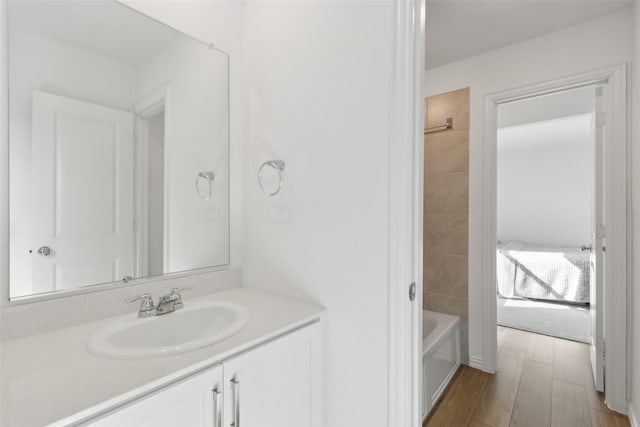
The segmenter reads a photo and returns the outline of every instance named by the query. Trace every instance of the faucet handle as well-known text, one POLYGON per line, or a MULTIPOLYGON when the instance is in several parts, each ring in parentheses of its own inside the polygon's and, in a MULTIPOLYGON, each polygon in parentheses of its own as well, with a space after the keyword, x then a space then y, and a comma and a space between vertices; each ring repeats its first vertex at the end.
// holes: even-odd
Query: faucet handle
POLYGON ((148 313, 153 312, 154 308, 154 304, 153 299, 151 294, 147 292, 146 293, 125 298, 125 302, 131 303, 142 299, 139 310, 139 316, 144 318, 144 313, 148 313))
POLYGON ((171 289, 171 293, 173 294, 177 294, 179 295, 182 291, 191 290, 193 289, 193 286, 187 286, 185 287, 180 287, 182 288, 175 287, 171 289))
POLYGON ((183 305, 181 293, 182 291, 189 290, 193 289, 193 286, 189 286, 180 288, 175 287, 171 289, 171 295, 175 297, 174 309, 179 309, 183 308, 183 305))

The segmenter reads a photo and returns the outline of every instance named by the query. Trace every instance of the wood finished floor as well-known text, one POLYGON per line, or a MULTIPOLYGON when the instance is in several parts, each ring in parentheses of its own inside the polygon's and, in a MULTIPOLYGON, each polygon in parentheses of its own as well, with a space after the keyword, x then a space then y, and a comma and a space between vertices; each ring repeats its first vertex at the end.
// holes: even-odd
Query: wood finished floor
POLYGON ((626 417, 609 410, 603 402, 602 394, 595 391, 589 360, 589 347, 584 344, 508 328, 498 327, 498 372, 493 375, 465 366, 459 370, 423 427, 445 426, 450 427, 499 427, 504 426, 559 427, 590 426, 625 427, 630 425, 626 417))

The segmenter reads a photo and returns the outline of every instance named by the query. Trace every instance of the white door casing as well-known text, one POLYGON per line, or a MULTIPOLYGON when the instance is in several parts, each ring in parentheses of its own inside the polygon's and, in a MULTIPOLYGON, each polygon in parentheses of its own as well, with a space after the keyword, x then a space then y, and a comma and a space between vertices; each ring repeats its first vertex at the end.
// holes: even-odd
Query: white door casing
POLYGON ((599 313, 603 307, 599 304, 602 302, 603 292, 603 243, 605 237, 603 180, 603 128, 605 124, 603 108, 603 87, 599 86, 594 89, 592 132, 591 138, 593 167, 592 181, 592 211, 590 265, 590 311, 591 329, 590 358, 596 390, 604 392, 604 357, 603 316, 599 313))
POLYGON ((495 285, 496 281, 496 188, 497 104, 569 88, 607 82, 609 96, 604 101, 608 124, 605 128, 603 172, 604 178, 604 214, 607 224, 604 280, 603 297, 600 305, 604 306, 603 329, 606 338, 605 379, 605 398, 609 408, 622 413, 626 413, 626 390, 627 374, 626 351, 627 330, 626 319, 627 285, 627 188, 628 173, 627 160, 628 143, 627 139, 626 70, 627 64, 613 66, 529 86, 487 95, 485 99, 485 122, 483 145, 483 171, 482 246, 483 260, 482 283, 482 318, 469 320, 482 322, 482 357, 474 361, 472 356, 472 365, 489 372, 495 371, 497 338, 495 285))
POLYGON ((92 284, 112 282, 133 274, 133 115, 128 112, 34 90, 33 97, 32 142, 33 147, 32 164, 33 199, 32 206, 33 240, 32 246, 33 294, 92 284), (45 247, 51 249, 47 256, 45 247))
POLYGON ((393 64, 394 82, 391 96, 392 110, 389 150, 389 290, 389 338, 388 395, 389 407, 387 424, 394 426, 420 426, 422 422, 421 366, 422 354, 422 308, 423 286, 422 281, 423 161, 424 100, 425 16, 425 0, 397 1, 396 8, 395 60, 393 64), (415 283, 415 300, 409 301, 409 291, 411 282, 415 283))

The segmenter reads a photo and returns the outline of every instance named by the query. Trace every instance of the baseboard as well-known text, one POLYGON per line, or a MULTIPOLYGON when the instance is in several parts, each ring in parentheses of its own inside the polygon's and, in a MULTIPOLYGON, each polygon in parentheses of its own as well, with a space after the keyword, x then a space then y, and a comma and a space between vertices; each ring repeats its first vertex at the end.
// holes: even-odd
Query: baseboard
POLYGON ((480 370, 484 370, 484 363, 483 358, 475 357, 470 355, 469 360, 469 366, 480 370))
POLYGON ((628 415, 631 426, 632 427, 640 427, 640 421, 634 408, 633 405, 629 404, 628 409, 628 415))

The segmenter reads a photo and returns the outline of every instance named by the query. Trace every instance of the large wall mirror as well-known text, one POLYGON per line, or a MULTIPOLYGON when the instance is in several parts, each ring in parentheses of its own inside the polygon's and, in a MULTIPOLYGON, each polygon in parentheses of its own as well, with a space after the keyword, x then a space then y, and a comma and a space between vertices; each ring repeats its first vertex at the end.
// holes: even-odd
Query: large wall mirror
POLYGON ((229 261, 229 142, 228 55, 114 1, 46 1, 12 1, 8 2, 9 132, 10 300, 38 294, 74 290, 91 285, 128 282, 134 279, 226 265, 229 261))

